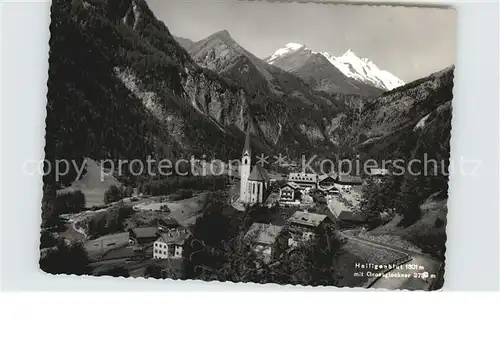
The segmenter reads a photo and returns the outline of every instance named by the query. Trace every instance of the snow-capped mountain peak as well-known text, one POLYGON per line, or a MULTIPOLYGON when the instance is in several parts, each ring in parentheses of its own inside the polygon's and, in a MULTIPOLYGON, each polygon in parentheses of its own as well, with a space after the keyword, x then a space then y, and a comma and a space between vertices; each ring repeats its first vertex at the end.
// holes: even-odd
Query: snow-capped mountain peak
POLYGON ((288 55, 301 49, 305 48, 305 45, 300 44, 296 43, 289 43, 285 45, 285 47, 279 49, 270 57, 267 60, 268 63, 271 64, 277 59, 284 56, 288 55))
POLYGON ((341 56, 335 56, 327 52, 322 53, 325 58, 326 58, 345 75, 351 78, 368 83, 385 90, 391 90, 405 84, 403 81, 387 71, 379 69, 375 64, 366 58, 359 58, 350 48, 341 56))
POLYGON ((308 48, 304 45, 296 43, 289 43, 284 47, 279 49, 271 56, 266 60, 269 64, 273 64, 278 59, 287 57, 299 51, 307 51, 311 54, 321 54, 333 65, 346 76, 360 82, 367 83, 378 88, 385 90, 391 90, 405 84, 402 80, 398 78, 389 72, 378 68, 373 62, 366 58, 359 58, 350 48, 342 56, 335 56, 327 52, 318 53, 308 48))

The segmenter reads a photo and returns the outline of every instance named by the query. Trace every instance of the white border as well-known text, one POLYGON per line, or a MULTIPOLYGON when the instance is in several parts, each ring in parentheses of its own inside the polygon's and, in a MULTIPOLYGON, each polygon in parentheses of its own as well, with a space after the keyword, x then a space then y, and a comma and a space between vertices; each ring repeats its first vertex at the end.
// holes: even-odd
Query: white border
MULTIPOLYGON (((2 283, 5 290, 57 290, 166 291, 214 290, 219 291, 261 291, 304 290, 308 288, 280 287, 273 285, 159 281, 144 282, 139 279, 119 279, 88 277, 50 276, 38 271, 38 239, 40 215, 41 179, 22 174, 22 163, 28 159, 39 159, 43 157, 48 49, 48 29, 50 4, 46 1, 10 1, 2 4, 2 167, 0 174, 2 181, 2 283)), ((499 124, 498 46, 499 42, 498 22, 499 16, 497 1, 457 1, 458 17, 458 46, 457 50, 452 148, 452 158, 482 159, 480 176, 474 178, 455 175, 450 182, 450 193, 445 290, 497 290, 499 286, 499 206, 498 202, 499 158, 498 146, 499 124)), ((342 291, 334 288, 324 288, 328 290, 342 291)))

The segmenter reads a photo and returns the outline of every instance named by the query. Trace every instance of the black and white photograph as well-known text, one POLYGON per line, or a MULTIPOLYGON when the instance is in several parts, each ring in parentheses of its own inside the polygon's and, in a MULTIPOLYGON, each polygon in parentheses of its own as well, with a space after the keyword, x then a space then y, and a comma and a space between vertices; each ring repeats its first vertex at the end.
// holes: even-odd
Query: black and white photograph
POLYGON ((146 288, 151 280, 190 280, 348 288, 433 291, 443 288, 446 262, 447 218, 450 173, 474 172, 473 166, 464 169, 450 160, 450 150, 456 42, 456 9, 444 7, 317 3, 311 2, 213 0, 52 0, 51 10, 44 153, 39 267, 51 275, 84 275, 108 278, 138 278, 146 288))

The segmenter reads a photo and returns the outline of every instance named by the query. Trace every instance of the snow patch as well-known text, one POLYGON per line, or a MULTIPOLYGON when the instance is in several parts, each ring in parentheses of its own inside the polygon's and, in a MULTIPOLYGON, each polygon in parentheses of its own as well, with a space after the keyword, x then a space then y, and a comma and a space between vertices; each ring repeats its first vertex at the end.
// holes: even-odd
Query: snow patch
POLYGON ((419 129, 422 129, 426 124, 427 119, 429 118, 430 114, 427 115, 421 119, 419 121, 415 126, 413 130, 415 131, 419 129))
POLYGON ((385 90, 391 90, 396 88, 405 84, 402 80, 398 78, 389 72, 379 68, 372 62, 366 58, 359 58, 350 48, 341 56, 335 56, 327 52, 320 53, 345 75, 358 81, 368 83, 385 90))
POLYGON ((266 61, 270 64, 271 64, 277 59, 284 56, 297 51, 305 47, 304 45, 296 43, 287 43, 284 48, 279 49, 266 61))

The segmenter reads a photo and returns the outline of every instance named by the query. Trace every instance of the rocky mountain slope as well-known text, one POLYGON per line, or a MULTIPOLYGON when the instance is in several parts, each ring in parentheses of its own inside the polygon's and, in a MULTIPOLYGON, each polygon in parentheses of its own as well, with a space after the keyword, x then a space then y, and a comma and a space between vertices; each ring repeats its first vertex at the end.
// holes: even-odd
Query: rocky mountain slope
POLYGON ((447 173, 449 162, 452 112, 453 82, 454 66, 385 93, 364 107, 359 114, 353 116, 343 115, 337 118, 335 124, 330 130, 330 134, 340 136, 339 143, 345 151, 342 157, 353 158, 356 154, 360 155, 361 160, 372 159, 378 162, 389 161, 388 167, 393 166, 392 162, 396 160, 405 161, 400 165, 407 166, 412 159, 421 161, 412 167, 412 171, 417 172, 420 165, 426 164, 427 160, 435 160, 439 169, 435 170, 432 165, 428 167, 428 173, 418 177, 418 181, 425 196, 438 192, 446 195, 448 177, 447 173))
POLYGON ((303 45, 294 43, 289 43, 283 48, 276 51, 273 55, 266 59, 269 64, 295 74, 309 84, 315 90, 333 93, 351 94, 365 96, 379 96, 387 89, 379 88, 372 84, 367 84, 363 80, 353 78, 347 75, 338 68, 322 53, 315 52, 303 45))
MULTIPOLYGON (((256 65, 250 55, 243 55, 226 67, 231 74, 219 74, 196 63, 171 34, 166 26, 154 16, 144 0, 54 0, 52 6, 50 70, 48 99, 46 148, 47 158, 143 158, 149 155, 177 158, 205 154, 209 157, 231 158, 240 156, 246 122, 251 119, 252 133, 257 148, 267 152, 276 151, 298 153, 305 149, 327 151, 329 147, 325 128, 331 116, 342 110, 344 104, 313 93, 299 78, 264 63, 256 65), (252 79, 245 78, 244 69, 253 70, 252 79), (268 88, 276 93, 269 97, 268 88)), ((222 61, 225 56, 221 55, 216 59, 222 61)))
POLYGON ((298 76, 266 63, 249 52, 236 42, 227 31, 220 31, 196 43, 189 48, 189 53, 196 63, 203 67, 211 70, 240 86, 244 87, 250 98, 250 105, 258 123, 261 127, 261 133, 266 140, 276 140, 279 144, 280 136, 287 140, 286 144, 295 143, 294 139, 299 141, 304 150, 316 146, 327 150, 330 145, 325 127, 329 124, 329 119, 347 108, 344 100, 322 92, 315 91, 298 76), (306 135, 308 140, 306 145, 298 133, 306 135))
POLYGON ((180 37, 174 36, 174 38, 185 50, 189 50, 189 49, 195 42, 189 39, 180 37))
POLYGON ((384 94, 366 106, 356 122, 357 132, 366 144, 373 140, 389 136, 404 130, 416 131, 416 129, 425 130, 425 125, 430 123, 435 115, 447 114, 451 107, 453 83, 453 66, 423 78, 415 81, 384 94))

